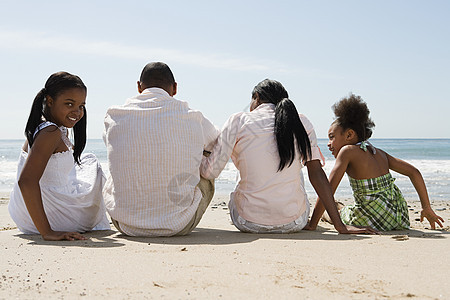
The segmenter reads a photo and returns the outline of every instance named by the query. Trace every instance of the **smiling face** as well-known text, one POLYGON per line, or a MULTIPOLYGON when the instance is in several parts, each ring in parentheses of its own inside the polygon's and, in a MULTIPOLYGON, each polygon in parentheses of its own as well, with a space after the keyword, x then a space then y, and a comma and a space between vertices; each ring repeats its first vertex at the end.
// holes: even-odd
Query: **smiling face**
POLYGON ((73 88, 64 91, 58 94, 56 98, 53 98, 47 95, 47 100, 46 104, 48 109, 49 121, 53 122, 59 126, 64 126, 68 128, 71 128, 83 117, 84 113, 86 95, 86 91, 81 88, 73 88))
POLYGON ((351 144, 347 137, 348 136, 341 126, 340 126, 336 123, 332 123, 328 131, 328 136, 329 140, 327 145, 333 156, 336 158, 341 148, 346 145, 351 144))

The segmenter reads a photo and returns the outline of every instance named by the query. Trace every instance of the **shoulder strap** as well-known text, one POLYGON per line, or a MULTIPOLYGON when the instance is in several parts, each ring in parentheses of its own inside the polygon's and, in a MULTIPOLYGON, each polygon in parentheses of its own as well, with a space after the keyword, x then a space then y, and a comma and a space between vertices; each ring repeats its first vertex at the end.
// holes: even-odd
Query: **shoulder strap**
POLYGON ((45 122, 40 123, 37 127, 33 135, 33 139, 35 137, 38 132, 45 128, 53 125, 57 127, 59 127, 54 123, 49 121, 45 121, 45 122))
POLYGON ((58 128, 61 130, 62 134, 61 136, 63 141, 68 148, 69 150, 73 148, 73 144, 72 143, 68 137, 68 131, 66 127, 61 126, 61 127, 58 128))
POLYGON ((53 125, 54 126, 58 127, 59 130, 61 131, 61 137, 63 141, 69 150, 73 148, 73 145, 69 139, 67 135, 67 128, 63 126, 61 126, 59 127, 55 124, 55 123, 48 121, 46 121, 38 125, 33 136, 34 138, 38 132, 45 128, 53 125))

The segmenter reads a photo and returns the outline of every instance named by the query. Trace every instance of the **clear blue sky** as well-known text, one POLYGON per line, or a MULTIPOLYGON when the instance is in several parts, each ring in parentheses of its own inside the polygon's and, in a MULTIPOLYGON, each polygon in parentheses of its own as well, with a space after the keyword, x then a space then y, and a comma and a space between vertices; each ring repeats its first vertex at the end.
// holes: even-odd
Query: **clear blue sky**
POLYGON ((32 101, 51 73, 63 70, 79 75, 88 87, 88 138, 102 138, 104 113, 110 105, 120 104, 137 93, 136 82, 144 65, 151 61, 162 61, 168 63, 175 75, 179 90, 176 98, 187 101, 193 109, 198 109, 220 128, 232 113, 244 110, 248 105, 253 87, 264 78, 276 79, 283 83, 300 112, 306 114, 315 126, 318 137, 325 137, 333 116, 330 106, 350 92, 360 95, 367 101, 376 125, 373 138, 450 138, 450 1, 333 1, 194 1, 41 1, 0 1, 0 89, 3 115, 0 119, 0 139, 21 139, 32 101))

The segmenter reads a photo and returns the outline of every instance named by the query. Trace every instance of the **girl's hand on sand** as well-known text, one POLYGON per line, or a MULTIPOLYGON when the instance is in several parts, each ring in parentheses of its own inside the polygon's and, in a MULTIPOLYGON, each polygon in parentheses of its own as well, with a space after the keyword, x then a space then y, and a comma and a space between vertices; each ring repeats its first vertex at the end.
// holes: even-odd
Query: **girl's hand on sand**
POLYGON ((380 234, 378 231, 369 227, 358 227, 350 225, 345 225, 345 227, 337 231, 341 234, 380 234))
POLYGON ((444 219, 441 217, 435 214, 433 210, 430 208, 426 208, 428 209, 423 209, 421 212, 420 218, 420 222, 423 222, 423 219, 426 218, 429 222, 431 226, 432 229, 435 229, 435 223, 436 223, 442 228, 443 226, 441 222, 444 222, 444 219))
POLYGON ((70 240, 68 241, 77 240, 86 240, 87 238, 77 232, 66 232, 52 231, 48 233, 43 235, 42 234, 43 239, 49 241, 70 240))

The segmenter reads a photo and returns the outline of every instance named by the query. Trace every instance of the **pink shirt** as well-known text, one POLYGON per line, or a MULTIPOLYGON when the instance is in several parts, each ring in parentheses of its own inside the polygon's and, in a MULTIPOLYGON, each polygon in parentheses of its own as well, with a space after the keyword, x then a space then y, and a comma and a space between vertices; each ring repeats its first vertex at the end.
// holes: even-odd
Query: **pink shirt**
MULTIPOLYGON (((203 177, 210 179, 218 177, 228 161, 230 156, 240 174, 240 180, 235 190, 231 195, 231 199, 235 204, 240 216, 246 220, 254 223, 266 225, 278 225, 290 223, 298 218, 306 211, 307 197, 304 187, 304 181, 301 168, 306 161, 301 161, 298 152, 294 161, 290 167, 285 167, 281 172, 277 172, 280 160, 274 133, 275 104, 262 104, 251 112, 243 112, 232 115, 224 125, 210 156, 203 158, 200 170, 203 177)), ((317 139, 313 126, 305 116, 300 114, 300 118, 307 132, 311 145, 312 156, 308 160, 321 160, 324 164, 324 158, 317 144, 317 139)))

